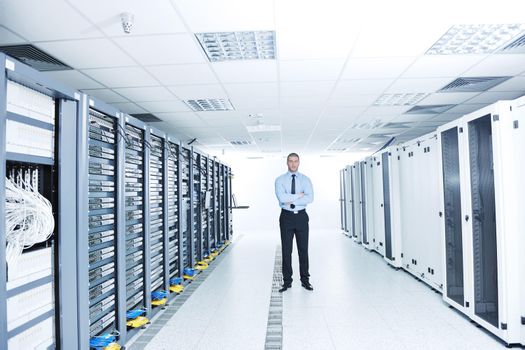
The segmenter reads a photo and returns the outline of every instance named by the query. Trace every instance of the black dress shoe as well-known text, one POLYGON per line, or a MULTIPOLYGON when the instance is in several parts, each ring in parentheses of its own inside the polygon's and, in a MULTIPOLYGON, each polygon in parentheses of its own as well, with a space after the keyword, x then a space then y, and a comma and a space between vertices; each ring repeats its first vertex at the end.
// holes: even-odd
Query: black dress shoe
POLYGON ((303 282, 301 283, 302 285, 306 290, 313 291, 313 286, 308 282, 303 282))
POLYGON ((279 293, 281 293, 285 291, 290 288, 291 288, 291 284, 284 284, 280 290, 279 288, 279 293))

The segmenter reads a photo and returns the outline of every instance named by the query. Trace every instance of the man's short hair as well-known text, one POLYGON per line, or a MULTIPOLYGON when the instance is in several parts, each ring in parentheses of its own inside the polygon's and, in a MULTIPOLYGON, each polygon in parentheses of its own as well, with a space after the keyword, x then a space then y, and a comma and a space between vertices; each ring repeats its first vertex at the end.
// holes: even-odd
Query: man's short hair
POLYGON ((291 153, 287 156, 287 162, 290 158, 291 157, 297 157, 298 159, 300 158, 298 154, 293 152, 291 153))

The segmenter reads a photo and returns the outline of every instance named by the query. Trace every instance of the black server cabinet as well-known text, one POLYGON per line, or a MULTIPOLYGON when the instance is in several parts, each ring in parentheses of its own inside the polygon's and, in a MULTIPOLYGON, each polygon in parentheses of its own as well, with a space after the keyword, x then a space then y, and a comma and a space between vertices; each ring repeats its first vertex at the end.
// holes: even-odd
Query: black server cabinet
POLYGON ((169 141, 168 146, 169 155, 167 160, 168 172, 168 243, 169 279, 180 277, 182 272, 181 265, 180 253, 182 250, 180 246, 180 209, 179 186, 180 175, 179 171, 180 167, 179 162, 179 144, 169 141))

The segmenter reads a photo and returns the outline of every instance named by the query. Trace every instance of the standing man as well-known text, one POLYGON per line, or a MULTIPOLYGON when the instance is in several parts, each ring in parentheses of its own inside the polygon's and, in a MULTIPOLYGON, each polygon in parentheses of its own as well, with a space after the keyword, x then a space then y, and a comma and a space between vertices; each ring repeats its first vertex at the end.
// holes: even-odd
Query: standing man
POLYGON ((279 292, 283 292, 290 288, 292 283, 292 263, 291 259, 293 246, 293 238, 295 234, 299 258, 301 285, 308 290, 312 292, 313 288, 309 281, 309 261, 308 254, 309 218, 305 210, 306 206, 313 201, 313 188, 310 179, 297 171, 300 163, 299 155, 295 153, 290 153, 287 157, 288 172, 278 177, 275 182, 275 192, 281 208, 282 208, 279 221, 280 225, 282 252, 283 285, 279 292))

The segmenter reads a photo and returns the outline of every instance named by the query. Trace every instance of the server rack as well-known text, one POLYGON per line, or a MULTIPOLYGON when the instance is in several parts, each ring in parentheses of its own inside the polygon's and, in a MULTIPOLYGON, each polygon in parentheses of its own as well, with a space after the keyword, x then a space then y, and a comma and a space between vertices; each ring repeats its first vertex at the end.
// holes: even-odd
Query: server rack
POLYGON ((365 203, 364 208, 365 213, 363 221, 366 226, 366 240, 363 241, 363 245, 366 249, 373 250, 375 242, 374 213, 375 205, 374 201, 373 180, 373 172, 375 163, 372 157, 367 157, 363 163, 364 169, 364 199, 365 203))
MULTIPOLYGON (((124 126, 120 128, 125 145, 125 152, 124 156, 125 162, 124 194, 125 206, 125 242, 126 300, 125 308, 126 312, 143 309, 148 310, 150 304, 149 289, 146 282, 151 270, 146 261, 149 244, 149 227, 147 213, 149 213, 149 203, 146 195, 149 189, 147 188, 148 180, 146 161, 146 124, 127 116, 119 122, 124 126)), ((127 340, 130 335, 120 336, 127 340)))
POLYGON ((226 238, 228 242, 232 239, 233 231, 233 221, 232 212, 233 202, 232 185, 232 181, 233 175, 230 167, 226 165, 226 170, 225 193, 225 218, 226 234, 226 238))
POLYGON ((228 229, 227 214, 226 214, 228 206, 228 200, 227 191, 229 180, 227 167, 222 163, 220 166, 220 220, 221 226, 220 233, 221 237, 220 241, 220 245, 224 247, 224 245, 228 239, 228 229))
POLYGON ((182 198, 180 197, 182 181, 180 171, 181 167, 180 152, 180 143, 172 138, 168 137, 168 147, 169 151, 168 164, 168 244, 169 270, 169 279, 182 276, 182 242, 180 234, 182 230, 182 223, 180 219, 182 198))
POLYGON ((385 232, 384 209, 383 197, 384 193, 383 188, 383 179, 382 158, 378 156, 372 158, 371 168, 372 172, 373 204, 373 211, 374 215, 373 222, 374 237, 372 241, 373 250, 374 250, 384 257, 385 253, 385 232))
POLYGON ((76 226, 75 206, 76 202, 75 189, 76 169, 74 165, 76 154, 68 145, 74 142, 80 95, 73 90, 49 80, 33 69, 0 53, 0 63, 3 69, 0 78, 0 176, 0 263, 0 349, 14 349, 40 347, 74 348, 76 344, 77 328, 76 295, 68 293, 69 286, 64 281, 76 284, 76 253, 68 248, 76 245, 76 237, 69 234, 76 226), (46 241, 24 250, 16 263, 12 260, 10 266, 6 262, 6 237, 5 196, 6 175, 18 182, 22 178, 51 202, 55 225, 52 236, 46 241))
POLYGON ((521 342, 520 335, 523 317, 519 310, 523 295, 519 295, 519 281, 513 277, 520 273, 519 253, 516 247, 520 241, 518 228, 523 220, 519 209, 521 196, 524 192, 522 180, 516 177, 522 163, 515 160, 520 158, 523 147, 522 122, 525 118, 524 107, 517 102, 502 101, 469 114, 438 129, 440 146, 442 154, 440 165, 441 173, 440 190, 442 194, 441 203, 444 214, 441 225, 444 238, 445 255, 444 300, 467 315, 476 322, 509 344, 521 342), (458 175, 460 179, 459 183, 453 179, 458 175))
POLYGON ((124 165, 122 161, 124 146, 119 137, 119 123, 120 113, 113 108, 97 100, 83 96, 84 104, 83 114, 79 124, 79 169, 78 174, 79 192, 78 217, 80 217, 78 235, 78 285, 79 305, 79 349, 89 349, 89 339, 106 333, 121 334, 125 333, 125 312, 122 306, 125 301, 125 274, 124 265, 125 251, 118 248, 124 245, 124 218, 120 214, 123 204, 124 165))
POLYGON ((220 243, 220 182, 219 173, 220 165, 217 159, 215 159, 214 162, 213 178, 214 194, 213 208, 214 226, 215 247, 218 247, 220 243))
POLYGON ((401 229, 402 253, 401 258, 404 269, 437 290, 442 290, 442 257, 439 209, 438 172, 438 156, 437 137, 434 132, 420 137, 418 140, 409 142, 399 146, 398 155, 399 159, 400 191, 402 195, 399 202, 401 229))
POLYGON ((193 256, 192 246, 193 240, 193 212, 191 200, 191 195, 193 191, 192 170, 191 171, 192 166, 191 162, 192 157, 191 150, 185 147, 181 147, 181 174, 182 186, 181 190, 182 204, 181 209, 182 209, 180 218, 182 225, 181 237, 182 241, 182 262, 183 268, 190 268, 194 266, 195 262, 193 256))
POLYGON ((167 195, 166 176, 167 172, 166 163, 166 142, 164 133, 155 129, 150 128, 148 144, 149 154, 148 162, 149 166, 149 226, 150 230, 149 234, 151 278, 151 292, 166 292, 168 288, 167 273, 166 264, 168 260, 167 253, 167 224, 166 215, 167 195))
POLYGON ((340 196, 339 200, 340 204, 340 215, 341 229, 344 233, 345 227, 345 213, 344 184, 344 169, 343 169, 339 171, 340 187, 340 196))
POLYGON ((200 180, 202 188, 201 189, 201 216, 200 220, 202 224, 202 238, 201 242, 202 252, 202 258, 207 258, 210 253, 210 219, 209 210, 211 202, 210 192, 211 186, 211 175, 209 171, 209 157, 202 155, 200 165, 200 180))
POLYGON ((349 164, 345 169, 344 185, 345 191, 345 195, 346 203, 345 201, 346 212, 345 223, 346 221, 345 234, 351 238, 353 235, 353 207, 352 186, 351 167, 349 164))
POLYGON ((367 178, 366 171, 368 170, 366 166, 366 161, 358 161, 359 173, 359 180, 360 194, 359 198, 360 206, 360 215, 361 213, 360 220, 361 240, 363 245, 369 245, 368 238, 367 211, 367 194, 366 192, 367 188, 366 184, 367 178))
POLYGON ((202 156, 192 148, 191 176, 190 174, 192 187, 191 194, 192 222, 192 231, 193 237, 192 241, 193 247, 192 249, 193 253, 193 266, 197 262, 202 260, 203 227, 201 219, 202 217, 202 196, 201 162, 202 156))
POLYGON ((352 237, 356 242, 361 243, 362 241, 361 220, 362 216, 361 211, 361 178, 359 162, 355 162, 351 167, 351 177, 352 199, 353 208, 352 209, 352 237))

